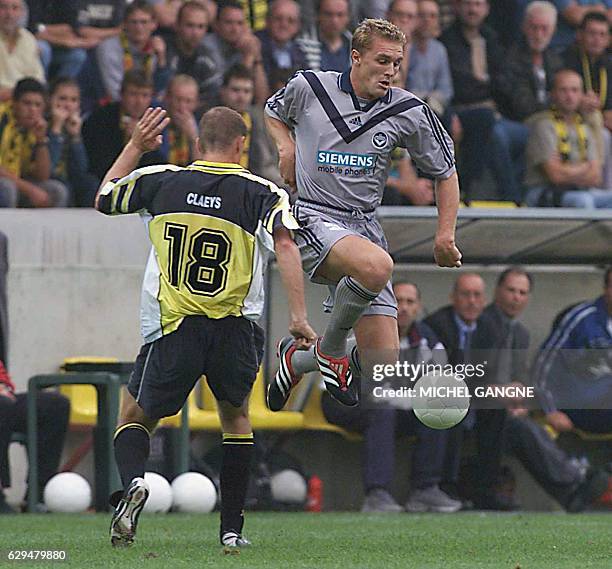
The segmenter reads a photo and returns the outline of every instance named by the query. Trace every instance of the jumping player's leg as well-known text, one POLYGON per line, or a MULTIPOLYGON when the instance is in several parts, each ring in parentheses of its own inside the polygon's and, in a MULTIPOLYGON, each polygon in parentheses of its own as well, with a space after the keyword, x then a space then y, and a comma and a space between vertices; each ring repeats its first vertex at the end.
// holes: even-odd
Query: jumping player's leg
POLYGON ((323 337, 313 350, 298 351, 290 338, 281 340, 278 347, 279 370, 268 388, 268 405, 274 412, 283 409, 292 389, 300 380, 303 374, 320 368, 328 392, 340 403, 351 406, 358 403, 356 384, 353 380, 347 350, 347 339, 351 329, 387 284, 392 274, 393 262, 384 249, 364 238, 354 235, 345 235, 333 244, 314 276, 319 279, 336 285, 331 319, 323 337))
POLYGON ((223 433, 223 453, 220 477, 220 487, 222 499, 221 514, 220 539, 226 553, 238 553, 240 547, 248 546, 249 542, 241 535, 244 522, 243 508, 245 503, 254 448, 254 442, 252 430, 248 415, 248 398, 240 407, 236 407, 227 401, 218 401, 218 411, 223 433))
POLYGON ((361 318, 354 328, 359 354, 359 361, 362 374, 366 374, 373 364, 382 364, 395 363, 399 355, 399 337, 396 318, 390 316, 378 314, 371 314, 361 318))
POLYGON ((329 253, 317 271, 317 275, 336 284, 333 307, 330 320, 323 337, 315 346, 315 354, 326 388, 332 397, 344 405, 353 406, 358 403, 358 395, 357 382, 353 381, 347 350, 347 338, 351 330, 387 284, 392 275, 393 261, 387 252, 367 239, 352 235, 345 237, 334 244, 329 253))
POLYGON ((387 252, 377 245, 366 239, 356 236, 346 236, 333 245, 324 261, 317 270, 317 275, 337 284, 331 317, 320 346, 322 353, 339 358, 346 354, 346 340, 351 330, 370 304, 383 289, 391 278, 393 267, 393 261, 387 252))

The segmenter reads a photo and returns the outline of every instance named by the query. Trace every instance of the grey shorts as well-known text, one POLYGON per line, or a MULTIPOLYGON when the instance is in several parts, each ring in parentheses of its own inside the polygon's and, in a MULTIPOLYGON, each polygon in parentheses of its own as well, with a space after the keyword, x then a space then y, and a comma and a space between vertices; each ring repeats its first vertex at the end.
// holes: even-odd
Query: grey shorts
MULTIPOLYGON (((387 242, 382 229, 374 213, 367 213, 343 211, 316 204, 306 203, 298 199, 293 209, 294 215, 300 225, 300 229, 294 231, 295 241, 300 251, 303 269, 308 275, 311 281, 320 284, 327 284, 331 294, 323 304, 325 311, 329 312, 333 307, 333 299, 335 295, 335 285, 322 277, 315 275, 316 271, 326 258, 333 245, 343 238, 350 235, 357 236, 367 239, 387 251, 387 242)), ((397 318, 397 303, 393 293, 391 280, 366 310, 363 315, 383 315, 397 318)))

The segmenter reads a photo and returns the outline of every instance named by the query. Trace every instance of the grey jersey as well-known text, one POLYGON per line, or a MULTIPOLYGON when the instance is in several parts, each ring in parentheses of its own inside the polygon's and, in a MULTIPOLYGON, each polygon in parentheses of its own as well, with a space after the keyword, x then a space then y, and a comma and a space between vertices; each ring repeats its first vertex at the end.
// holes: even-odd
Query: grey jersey
POLYGON ((352 88, 349 73, 300 71, 279 91, 268 100, 265 111, 271 116, 283 122, 293 131, 296 142, 296 178, 299 198, 342 209, 374 210, 381 202, 391 158, 391 152, 396 147, 406 148, 422 173, 437 178, 448 178, 455 170, 453 147, 452 141, 433 112, 424 102, 405 90, 397 88, 390 89, 386 96, 362 105, 352 88))

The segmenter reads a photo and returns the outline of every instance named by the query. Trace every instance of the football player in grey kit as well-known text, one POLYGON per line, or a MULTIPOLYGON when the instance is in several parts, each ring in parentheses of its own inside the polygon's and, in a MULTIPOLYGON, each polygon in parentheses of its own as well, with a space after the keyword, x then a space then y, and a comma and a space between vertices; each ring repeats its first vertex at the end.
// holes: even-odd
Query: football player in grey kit
MULTIPOLYGON (((319 366, 329 394, 345 405, 357 405, 358 398, 347 355, 347 337, 353 328, 360 354, 397 353, 399 344, 396 320, 397 308, 390 281, 393 265, 382 229, 374 213, 381 200, 394 147, 406 148, 420 170, 435 179, 438 223, 434 247, 434 259, 441 267, 460 267, 461 254, 455 244, 455 230, 459 193, 452 141, 432 111, 424 102, 405 90, 390 87, 402 61, 405 36, 396 26, 385 20, 366 19, 358 26, 353 35, 350 71, 344 73, 300 71, 279 91, 267 101, 266 122, 279 150, 281 176, 298 192, 294 211, 301 227, 294 232, 304 268, 313 282, 328 284, 331 290, 331 318, 323 337, 318 340, 311 353, 299 351, 292 341, 283 339, 279 344, 280 368, 268 391, 268 404, 273 411, 283 407, 293 386, 301 379, 302 374, 319 366)), ((362 368, 371 366, 374 362, 362 362, 362 368)))

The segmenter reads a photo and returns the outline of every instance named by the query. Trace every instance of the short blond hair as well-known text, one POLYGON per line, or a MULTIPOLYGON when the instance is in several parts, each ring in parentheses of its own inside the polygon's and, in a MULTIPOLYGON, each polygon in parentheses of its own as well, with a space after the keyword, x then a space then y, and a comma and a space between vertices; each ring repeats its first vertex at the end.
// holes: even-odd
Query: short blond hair
POLYGON ((379 37, 394 42, 401 43, 402 47, 406 45, 407 41, 405 34, 394 24, 384 19, 365 19, 358 25, 353 34, 351 48, 362 53, 370 47, 374 37, 379 37))
POLYGON ((201 148, 204 152, 219 151, 223 151, 228 149, 237 137, 245 137, 247 134, 247 126, 242 117, 238 112, 223 106, 218 106, 211 109, 204 114, 201 119, 199 125, 199 135, 201 148))

